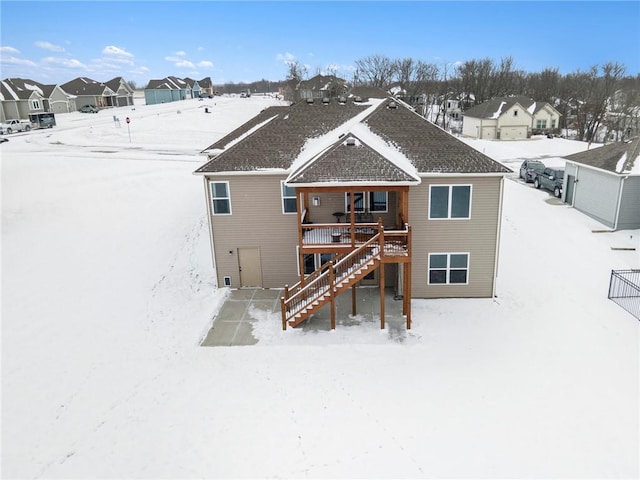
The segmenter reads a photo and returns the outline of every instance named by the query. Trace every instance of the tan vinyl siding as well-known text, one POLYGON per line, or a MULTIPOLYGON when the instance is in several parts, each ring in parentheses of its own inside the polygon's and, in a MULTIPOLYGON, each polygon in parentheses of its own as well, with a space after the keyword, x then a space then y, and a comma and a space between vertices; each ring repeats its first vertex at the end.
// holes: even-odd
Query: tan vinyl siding
MULTIPOLYGON (((285 284, 297 281, 296 259, 297 231, 297 214, 283 214, 280 181, 286 179, 285 175, 242 176, 209 176, 208 181, 221 182, 229 182, 232 215, 211 215, 211 222, 215 253, 215 260, 219 285, 223 285, 223 278, 231 275, 233 289, 240 287, 237 249, 243 247, 259 247, 262 270, 263 288, 282 288, 285 284)), ((211 202, 210 189, 207 189, 207 201, 211 202)))
POLYGON ((474 178, 454 177, 456 178, 423 178, 422 184, 410 190, 410 223, 413 229, 412 244, 412 298, 484 297, 492 297, 495 274, 496 247, 501 186, 502 177, 474 178), (431 185, 472 184, 471 219, 436 220, 428 220, 429 196, 429 187, 431 185), (467 285, 427 285, 428 253, 469 253, 469 273, 467 285))

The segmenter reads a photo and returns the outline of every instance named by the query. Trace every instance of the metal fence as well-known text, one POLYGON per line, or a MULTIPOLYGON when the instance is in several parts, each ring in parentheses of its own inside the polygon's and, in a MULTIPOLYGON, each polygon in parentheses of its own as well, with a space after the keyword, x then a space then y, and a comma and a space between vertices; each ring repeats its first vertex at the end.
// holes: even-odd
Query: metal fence
POLYGON ((608 298, 612 300, 635 317, 640 319, 640 270, 612 270, 611 275, 608 298))

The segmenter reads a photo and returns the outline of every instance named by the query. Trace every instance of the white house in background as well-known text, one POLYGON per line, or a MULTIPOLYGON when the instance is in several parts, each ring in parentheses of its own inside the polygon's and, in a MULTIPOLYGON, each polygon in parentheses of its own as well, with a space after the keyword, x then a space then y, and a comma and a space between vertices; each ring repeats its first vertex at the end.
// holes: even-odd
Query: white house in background
POLYGON ((525 139, 536 133, 554 133, 559 127, 559 120, 561 115, 556 109, 546 102, 537 102, 527 97, 521 96, 498 97, 471 108, 463 113, 463 136, 481 139, 497 139, 506 140, 525 139))
POLYGON ((626 142, 616 142, 601 147, 567 156, 564 176, 565 188, 563 194, 565 202, 614 230, 640 229, 640 137, 626 142))
POLYGON ((4 121, 8 119, 29 119, 30 115, 50 112, 53 113, 64 113, 69 111, 69 102, 66 95, 58 85, 46 85, 30 79, 14 78, 7 78, 0 82, 0 121, 4 121))

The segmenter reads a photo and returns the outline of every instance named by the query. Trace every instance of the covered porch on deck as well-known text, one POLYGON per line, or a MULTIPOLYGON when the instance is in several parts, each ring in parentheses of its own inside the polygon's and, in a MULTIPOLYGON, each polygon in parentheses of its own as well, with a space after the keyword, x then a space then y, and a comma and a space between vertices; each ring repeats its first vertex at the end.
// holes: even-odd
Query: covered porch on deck
MULTIPOLYGON (((352 292, 352 315, 357 315, 357 290, 359 282, 377 270, 378 288, 383 292, 387 286, 385 279, 385 265, 391 263, 398 264, 397 277, 390 283, 396 286, 396 298, 402 298, 402 313, 406 318, 407 330, 411 325, 410 301, 411 297, 411 233, 408 221, 408 186, 356 185, 350 186, 296 187, 300 281, 291 287, 285 286, 282 302, 283 329, 300 324, 327 303, 331 305, 331 329, 336 328, 335 299, 348 289, 352 292), (311 271, 306 270, 306 257, 317 254, 329 255, 333 258, 311 271), (337 222, 325 222, 329 215, 336 218, 337 222), (345 212, 334 209, 343 204, 345 212), (377 222, 370 221, 375 215, 377 222)), ((385 295, 380 295, 381 326, 384 330, 385 295)))

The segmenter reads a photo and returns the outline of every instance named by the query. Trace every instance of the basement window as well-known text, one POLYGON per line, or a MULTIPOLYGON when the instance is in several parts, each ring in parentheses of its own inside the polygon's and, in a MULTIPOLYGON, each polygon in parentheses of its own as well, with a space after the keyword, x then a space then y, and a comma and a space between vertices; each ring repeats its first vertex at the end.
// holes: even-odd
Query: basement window
POLYGON ((444 284, 468 284, 469 253, 430 253, 428 256, 428 285, 444 284))

